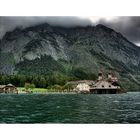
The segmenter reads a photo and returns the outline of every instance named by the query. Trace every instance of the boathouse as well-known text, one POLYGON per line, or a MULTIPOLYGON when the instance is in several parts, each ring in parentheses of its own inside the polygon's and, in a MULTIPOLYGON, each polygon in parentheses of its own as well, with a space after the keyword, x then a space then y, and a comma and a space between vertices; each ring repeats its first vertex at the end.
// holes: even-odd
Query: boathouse
POLYGON ((117 84, 118 80, 117 77, 113 77, 113 76, 112 72, 109 72, 107 78, 104 78, 102 73, 101 72, 98 74, 98 78, 96 83, 90 88, 90 92, 92 93, 103 94, 114 94, 120 91, 120 87, 118 83, 117 84))
POLYGON ((120 87, 118 86, 111 85, 113 84, 109 82, 104 80, 100 80, 102 81, 99 81, 95 84, 94 85, 91 89, 90 87, 90 92, 92 92, 96 94, 113 94, 117 93, 120 89, 120 87))
POLYGON ((0 85, 0 93, 18 93, 18 92, 17 88, 13 85, 12 84, 9 84, 5 85, 0 85))

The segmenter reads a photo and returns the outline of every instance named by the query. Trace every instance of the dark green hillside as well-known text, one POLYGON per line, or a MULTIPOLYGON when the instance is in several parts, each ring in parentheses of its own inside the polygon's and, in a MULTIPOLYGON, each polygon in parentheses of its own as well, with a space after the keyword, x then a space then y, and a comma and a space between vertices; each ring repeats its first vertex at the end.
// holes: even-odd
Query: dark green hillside
POLYGON ((29 75, 27 74, 32 75, 47 75, 52 74, 56 72, 64 73, 65 75, 65 70, 63 66, 64 65, 62 65, 58 62, 54 60, 51 56, 41 56, 41 58, 37 58, 34 60, 30 61, 25 59, 24 61, 19 63, 16 65, 16 69, 18 72, 18 74, 29 75))
POLYGON ((8 75, 19 75, 34 76, 51 77, 48 83, 55 84, 63 84, 67 81, 75 79, 88 79, 95 80, 99 71, 103 72, 105 77, 111 67, 115 76, 117 76, 119 80, 121 85, 126 89, 131 90, 140 90, 140 48, 135 45, 129 41, 119 33, 109 28, 102 25, 83 27, 66 28, 62 27, 55 27, 46 23, 23 29, 18 28, 10 32, 7 32, 0 42, 0 73, 8 75), (62 82, 58 81, 63 78, 62 82))

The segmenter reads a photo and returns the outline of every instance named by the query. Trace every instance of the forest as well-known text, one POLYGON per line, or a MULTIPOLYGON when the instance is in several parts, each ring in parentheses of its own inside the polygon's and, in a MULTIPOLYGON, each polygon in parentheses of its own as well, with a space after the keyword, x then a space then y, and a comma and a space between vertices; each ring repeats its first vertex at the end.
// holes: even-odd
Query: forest
POLYGON ((0 85, 5 85, 11 83, 17 87, 24 87, 25 83, 27 83, 34 84, 36 88, 47 88, 54 85, 60 85, 60 86, 64 85, 69 81, 75 80, 77 79, 73 77, 63 76, 65 75, 55 74, 57 75, 40 76, 42 75, 35 76, 19 75, 0 75, 0 85))

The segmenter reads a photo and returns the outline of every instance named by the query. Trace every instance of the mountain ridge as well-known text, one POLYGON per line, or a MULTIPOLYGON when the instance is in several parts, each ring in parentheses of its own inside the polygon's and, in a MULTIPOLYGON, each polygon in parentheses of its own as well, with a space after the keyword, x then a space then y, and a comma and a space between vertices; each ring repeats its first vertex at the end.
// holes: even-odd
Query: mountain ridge
POLYGON ((0 73, 10 74, 43 74, 48 74, 52 73, 57 70, 57 66, 56 68, 51 67, 49 62, 45 63, 45 61, 49 61, 61 68, 62 69, 58 68, 58 72, 65 75, 71 75, 79 78, 79 79, 90 77, 89 75, 96 75, 100 71, 107 73, 110 67, 114 72, 114 73, 119 79, 126 88, 132 87, 134 83, 134 89, 139 89, 140 77, 140 48, 131 42, 127 40, 124 36, 112 29, 100 24, 96 26, 78 27, 66 28, 64 27, 52 26, 46 23, 44 24, 36 25, 32 27, 28 27, 23 29, 18 28, 10 32, 6 33, 4 37, 0 40, 0 73), (128 87, 124 84, 130 81, 128 87), (81 77, 78 75, 78 72, 81 73, 81 77), (36 63, 36 68, 35 66, 33 63, 36 63), (65 71, 61 72, 61 69, 65 71), (82 74, 86 76, 82 77, 82 74), (41 67, 42 71, 39 70, 41 67))

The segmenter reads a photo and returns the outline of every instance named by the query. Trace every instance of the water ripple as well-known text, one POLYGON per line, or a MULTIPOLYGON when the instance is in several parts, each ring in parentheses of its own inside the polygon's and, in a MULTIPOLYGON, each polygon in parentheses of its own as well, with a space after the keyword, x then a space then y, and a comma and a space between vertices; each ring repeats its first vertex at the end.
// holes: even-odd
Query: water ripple
POLYGON ((47 94, 41 95, 37 94, 29 95, 7 95, 1 94, 0 97, 0 123, 140 123, 140 92, 136 92, 138 93, 119 94, 115 95, 95 95, 71 94, 47 94))

